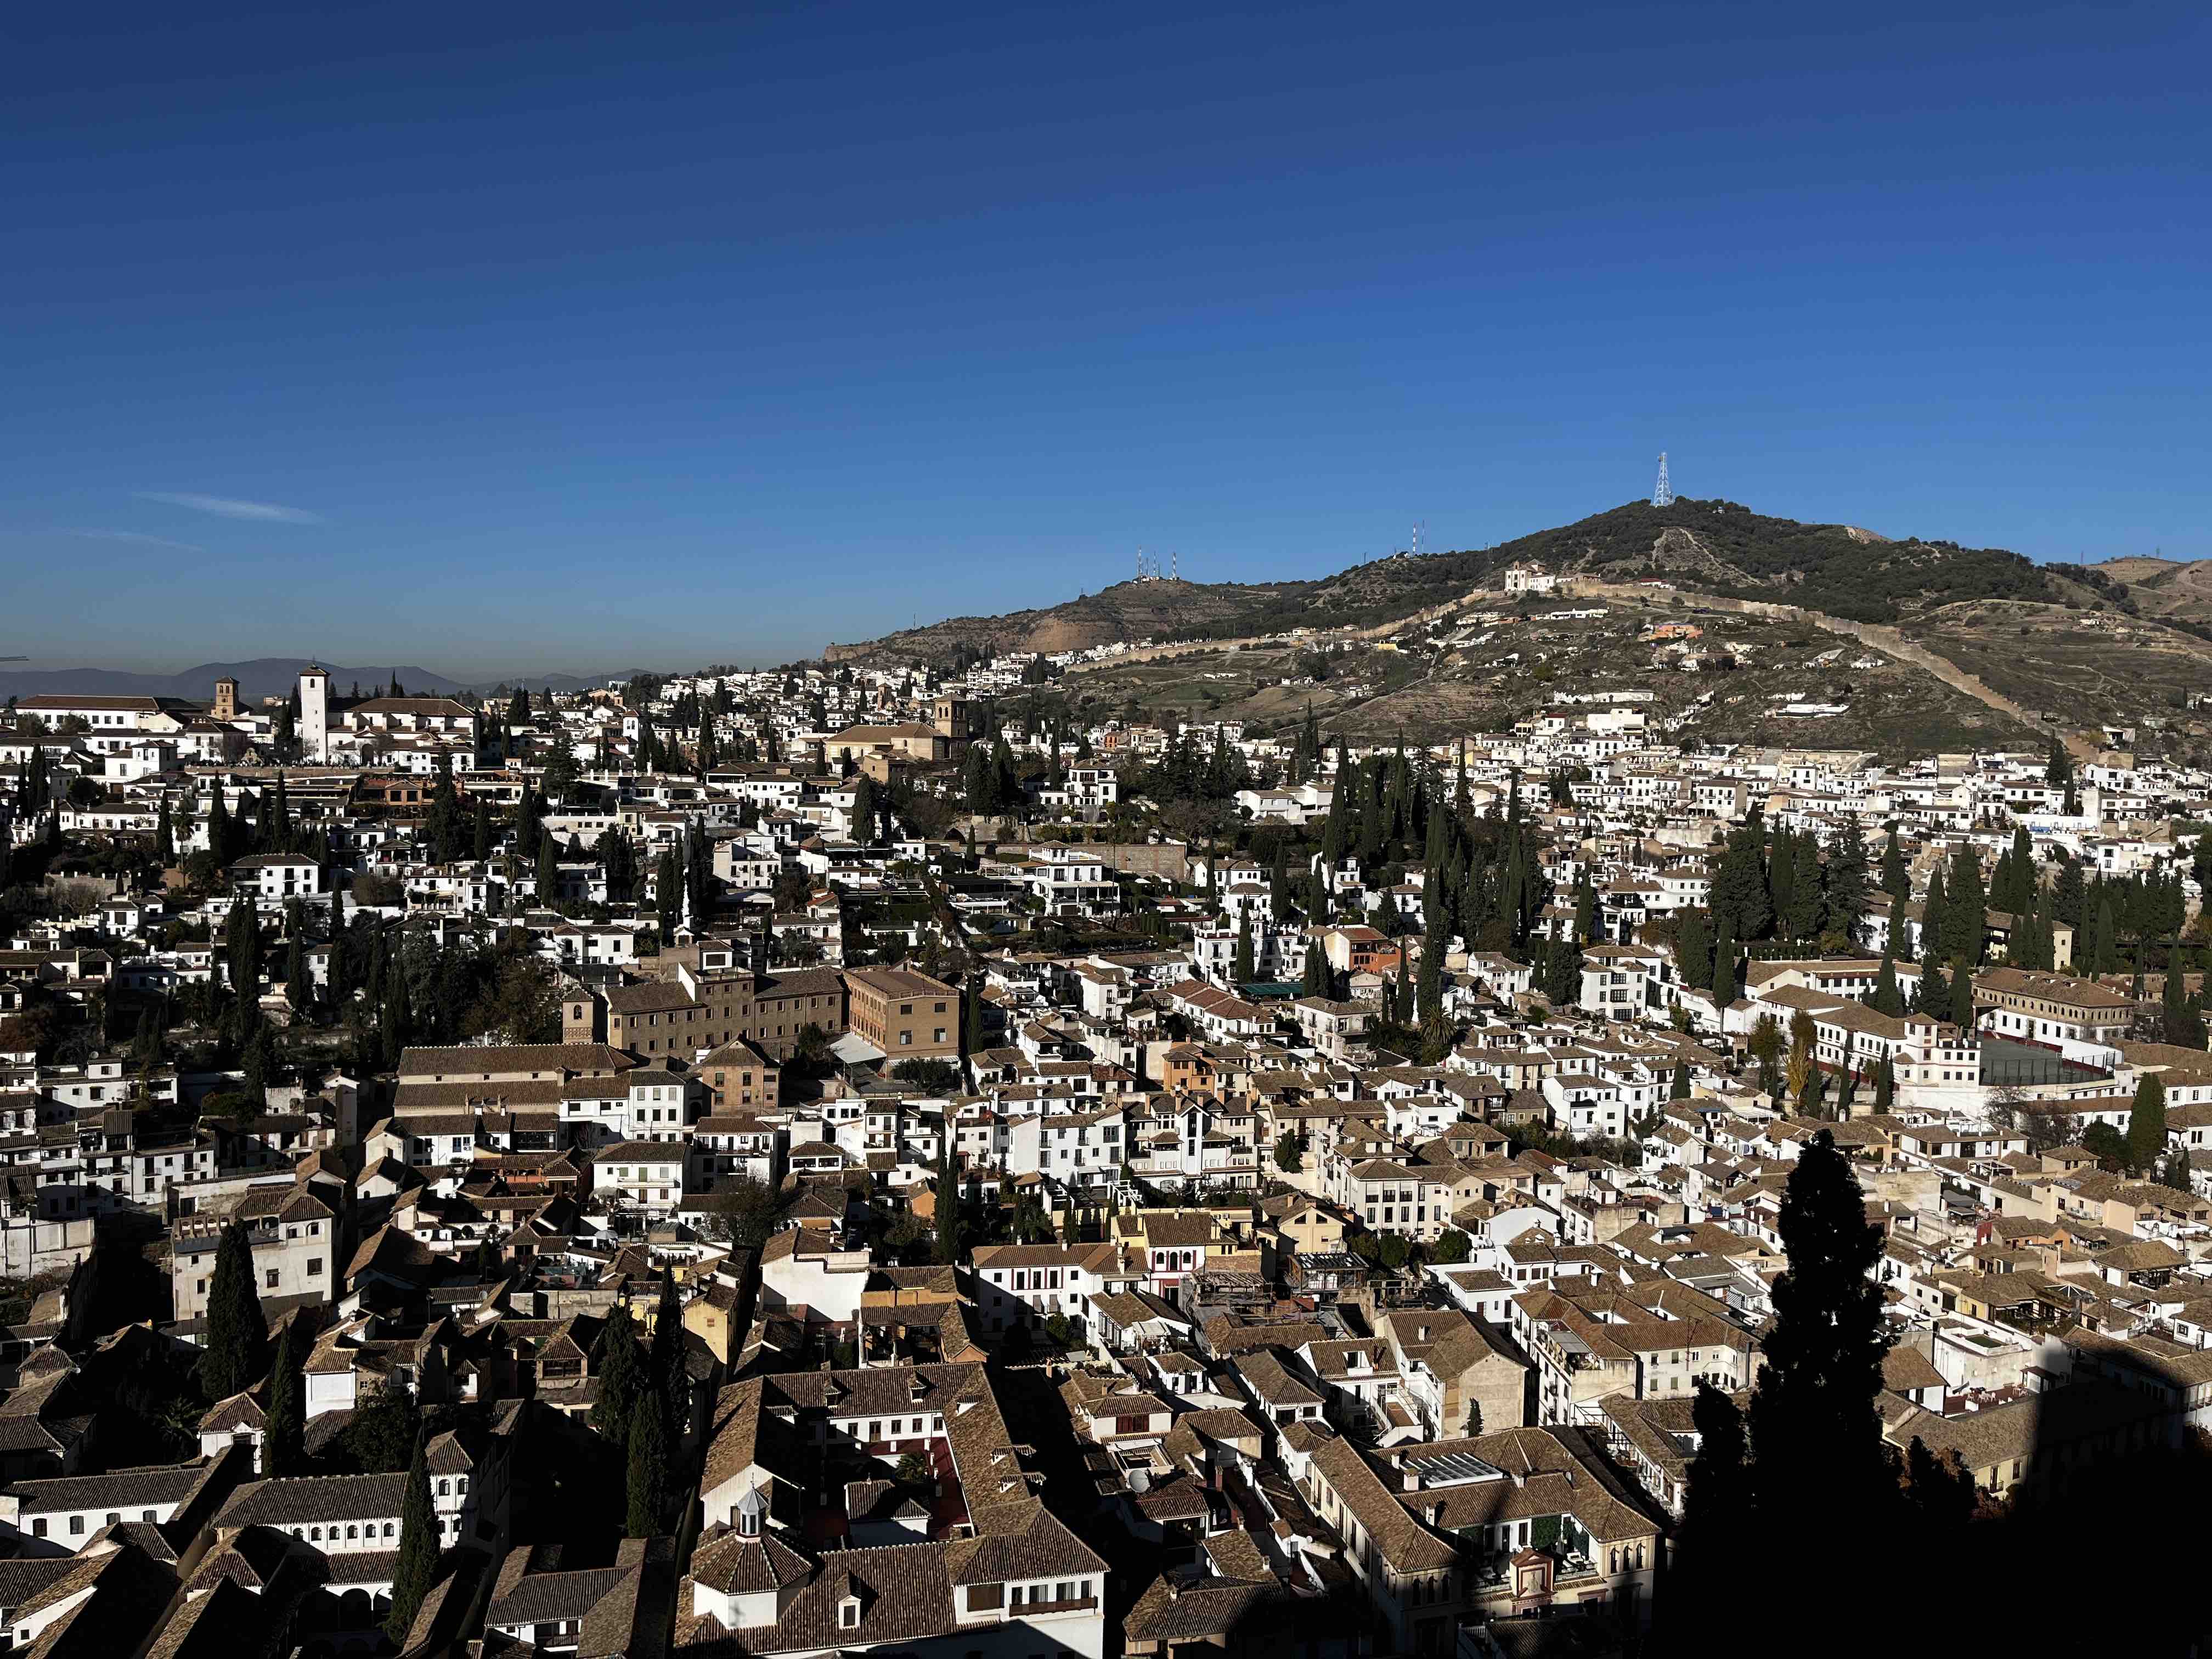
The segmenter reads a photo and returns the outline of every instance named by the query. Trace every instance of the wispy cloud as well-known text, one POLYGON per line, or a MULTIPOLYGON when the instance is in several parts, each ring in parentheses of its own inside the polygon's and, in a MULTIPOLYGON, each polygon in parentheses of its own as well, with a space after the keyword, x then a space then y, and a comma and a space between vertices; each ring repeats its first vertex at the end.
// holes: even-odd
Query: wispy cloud
POLYGON ((100 529, 68 529, 60 533, 76 538, 129 544, 199 553, 207 551, 204 546, 179 540, 133 532, 100 529))
POLYGON ((307 510, 276 504, 196 493, 137 491, 137 498, 236 520, 300 525, 319 525, 327 522, 321 515, 307 510))

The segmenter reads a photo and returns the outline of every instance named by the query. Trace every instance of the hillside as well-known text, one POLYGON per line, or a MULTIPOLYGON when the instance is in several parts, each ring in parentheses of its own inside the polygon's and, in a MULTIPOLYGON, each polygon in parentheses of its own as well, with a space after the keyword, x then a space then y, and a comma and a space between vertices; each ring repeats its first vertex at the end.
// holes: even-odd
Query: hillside
POLYGON ((1662 576, 1677 586, 1723 595, 1792 603, 1862 622, 1894 622, 1917 607, 1966 599, 2061 599, 2044 570, 2017 553, 1881 536, 1850 526, 1808 524, 1759 514, 1733 502, 1680 499, 1664 509, 1638 501, 1486 549, 1382 558, 1322 580, 1241 586, 1164 581, 1126 582, 1064 605, 993 617, 961 617, 824 652, 830 661, 892 657, 946 660, 960 647, 1054 652, 1139 638, 1169 641, 1257 636, 1304 627, 1377 627, 1498 585, 1504 572, 1516 563, 1615 582, 1662 576))
POLYGON ((897 658, 945 661, 959 651, 1057 653, 1121 641, 1179 635, 1193 629, 1227 634, 1241 631, 1250 618, 1274 606, 1295 603, 1314 583, 1200 584, 1170 579, 1126 581, 1054 607, 1012 612, 1003 616, 958 617, 896 633, 877 641, 826 647, 823 658, 835 662, 897 658))
POLYGON ((1332 728, 1371 736, 1499 729, 1545 702, 1559 678, 1614 677, 1661 687, 1685 734, 1709 742, 1814 743, 1905 754, 2040 742, 2057 731, 2090 750, 2107 744, 2103 727, 2130 729, 2140 753, 2212 759, 2212 730, 2189 705, 2212 694, 2212 564, 2128 560, 2100 567, 2040 566, 2013 552, 1771 517, 1725 501, 1680 500, 1662 509, 1638 501, 1488 548, 1371 561, 1321 580, 1241 586, 1130 582, 1060 606, 940 623, 866 644, 830 647, 830 657, 950 659, 958 647, 1053 651, 1147 636, 1169 648, 1086 670, 1079 699, 1100 714, 1235 714, 1260 729, 1288 726, 1310 701, 1332 728), (1641 629, 1654 607, 1700 621, 1717 605, 1792 608, 1726 625, 1750 650, 1755 668, 1711 685, 1656 670, 1641 629), (1562 600, 1527 597, 1507 607, 1537 633, 1469 649, 1474 613, 1501 614, 1504 572, 1519 564, 1576 580, 1646 614, 1610 615, 1583 639, 1540 623, 1562 600), (1314 677, 1315 647, 1335 642, 1354 654, 1323 677, 1314 677), (1848 708, 1810 720, 1771 714, 1797 700, 1848 708), (1836 659, 1826 654, 1856 633, 1859 644, 1836 659))

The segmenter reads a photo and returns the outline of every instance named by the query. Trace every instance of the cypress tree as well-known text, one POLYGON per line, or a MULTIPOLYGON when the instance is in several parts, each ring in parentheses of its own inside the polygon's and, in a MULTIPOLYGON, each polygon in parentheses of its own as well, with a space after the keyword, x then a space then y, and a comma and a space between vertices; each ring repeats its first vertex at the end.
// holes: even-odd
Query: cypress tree
POLYGON ((1825 873, 1821 928, 1855 942, 1869 907, 1869 857, 1864 834, 1855 819, 1846 822, 1831 850, 1825 873))
POLYGON ((1952 997, 1948 1018, 1963 1031, 1972 1030, 1975 1023, 1974 984, 1972 969, 1965 960, 1955 963, 1951 988, 1952 997))
POLYGON ((934 1196, 934 1224, 933 1261, 943 1266, 956 1263, 959 1258, 960 1234, 959 1210, 960 1196, 957 1162, 951 1146, 956 1132, 949 1110, 945 1121, 945 1143, 942 1148, 934 1196))
POLYGON ((1424 937, 1418 963, 1416 988, 1416 1009, 1420 1020, 1425 1024, 1442 1016, 1443 941, 1440 930, 1431 927, 1424 937))
POLYGON ((402 1510, 399 1544, 388 1613, 383 1629, 396 1646, 403 1647, 422 1603, 434 1583, 441 1552, 441 1532, 433 1506, 426 1466, 427 1431, 418 1432, 410 1464, 402 1510))
POLYGON ((2167 1137, 2165 1087, 2161 1075, 2152 1071, 2141 1076, 2132 1103, 2126 1133, 2127 1158, 2131 1167, 2138 1172, 2149 1172, 2165 1154, 2167 1137))
POLYGON ((1821 866, 1816 839, 1809 833, 1794 838, 1792 851, 1794 866, 1788 925, 1790 938, 1802 940, 1813 939, 1818 933, 1826 908, 1821 886, 1821 866))
POLYGON ((628 1462, 626 1534, 631 1537, 649 1537, 658 1534, 665 1506, 665 1488, 668 1446, 659 1401, 648 1395, 640 1397, 634 1407, 628 1442, 628 1462))
POLYGON ((1875 1082, 1875 1112, 1886 1115, 1892 1110, 1894 1103, 1894 1073, 1892 1055, 1885 1050, 1876 1071, 1875 1082))
POLYGON ((1678 969, 1686 985, 1697 989, 1711 988, 1713 969, 1713 945, 1710 914, 1702 908, 1692 908, 1684 914, 1677 934, 1675 951, 1678 969))
POLYGON ((1971 845, 1962 845, 1954 853, 1947 889, 1948 909, 1944 924, 1946 953, 1971 968, 1979 966, 1985 955, 1987 927, 1986 906, 1978 857, 1971 845))
POLYGON ((1922 923, 1918 950, 1921 959, 1931 968, 1944 958, 1948 940, 1945 930, 1949 908, 1945 891, 1943 867, 1940 860, 1931 872, 1929 886, 1922 905, 1922 923))
POLYGON ((1820 1560, 1824 1571, 1871 1565, 1876 1552, 1886 1549, 1895 1489, 1876 1406, 1887 1340, 1881 1287, 1871 1273, 1882 1251, 1880 1230, 1868 1222, 1860 1182, 1828 1130, 1811 1137, 1790 1177, 1777 1224, 1790 1265, 1773 1286, 1774 1318, 1768 1330, 1747 1419, 1753 1458, 1752 1487, 1760 1536, 1788 1548, 1793 1559, 1820 1560))
POLYGON ((155 855, 157 863, 165 869, 176 864, 176 852, 168 796, 164 793, 158 807, 155 838, 155 855))
POLYGON ((243 1227, 233 1222, 221 1233, 206 1313, 205 1347, 198 1363, 198 1376, 204 1395, 211 1401, 221 1401, 246 1389, 263 1375, 268 1330, 257 1289, 250 1243, 243 1227))
POLYGON ((1731 831, 1713 886, 1711 905, 1717 928, 1726 925, 1731 939, 1748 941, 1765 937, 1772 924, 1772 909, 1764 858, 1764 834, 1756 819, 1731 831))
POLYGON ((1672 1101, 1686 1100, 1692 1098, 1692 1080, 1686 1061, 1678 1061, 1672 1076, 1668 1098, 1672 1101))
POLYGON ((1893 821, 1887 826, 1881 866, 1881 887, 1896 904, 1902 904, 1911 898, 1911 884, 1909 869, 1901 848, 1896 824, 1893 821))
POLYGON ((1717 928, 1713 960, 1711 992, 1716 1008, 1724 1010, 1737 998, 1739 989, 1735 937, 1728 921, 1723 917, 1717 928))
POLYGON ((276 1346, 270 1376, 259 1472, 265 1478, 286 1476, 305 1472, 302 1369, 306 1343, 299 1320, 289 1322, 276 1346))
POLYGON ((1752 1511, 1753 1491, 1743 1414, 1727 1394, 1700 1380, 1692 1403, 1692 1425, 1698 1437, 1698 1449, 1686 1468, 1683 1507, 1662 1614, 1668 1647, 1687 1652, 1693 1642, 1703 1643, 1730 1601, 1735 1578, 1756 1536, 1752 1511))
POLYGON ((2113 909, 2109 896, 2100 896, 2095 911, 2094 932, 2093 935, 2089 966, 2093 973, 2102 974, 2114 971, 2118 959, 2116 940, 2113 909))
POLYGON ((970 983, 963 997, 963 1054, 972 1058, 985 1047, 986 1034, 983 1016, 983 1000, 981 981, 970 983))
POLYGON ((683 1426, 682 1396, 686 1391, 682 1304, 670 1267, 663 1266, 648 1358, 648 1379, 672 1440, 683 1426))
POLYGON ((647 1387, 633 1319, 626 1304, 617 1304, 611 1310, 601 1332, 595 1355, 598 1394, 589 1419, 596 1431, 618 1446, 626 1446, 632 1412, 647 1387))
POLYGON ((222 786, 218 780, 212 787, 210 805, 206 823, 206 836, 209 849, 216 861, 226 868, 234 860, 236 854, 230 817, 222 786))
POLYGON ((1904 999, 1898 982, 1893 959, 1886 951, 1881 961, 1876 984, 1869 1000, 1869 1006, 1876 1012, 1893 1018, 1901 1017, 1905 1012, 1904 999))
POLYGON ((1797 907, 1796 848, 1799 839, 1784 826, 1778 825, 1773 832, 1767 868, 1767 887, 1770 906, 1779 933, 1787 939, 1796 937, 1794 929, 1797 907))

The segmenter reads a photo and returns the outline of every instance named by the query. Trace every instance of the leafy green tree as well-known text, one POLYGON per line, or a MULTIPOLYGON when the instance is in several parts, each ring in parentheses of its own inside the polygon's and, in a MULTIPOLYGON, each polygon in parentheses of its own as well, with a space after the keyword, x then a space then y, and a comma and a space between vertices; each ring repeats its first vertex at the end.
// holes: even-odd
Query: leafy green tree
POLYGON ((1297 1173, 1303 1167, 1304 1151, 1303 1138, 1297 1132, 1286 1129, 1278 1138, 1274 1149, 1274 1158, 1279 1170, 1286 1173, 1297 1173))
POLYGON ((383 1630, 396 1646, 403 1647, 422 1602, 434 1583, 441 1554, 441 1530, 434 1509, 427 1471, 427 1434, 418 1434, 410 1462, 401 1516, 398 1559, 394 1567, 389 1612, 383 1630))

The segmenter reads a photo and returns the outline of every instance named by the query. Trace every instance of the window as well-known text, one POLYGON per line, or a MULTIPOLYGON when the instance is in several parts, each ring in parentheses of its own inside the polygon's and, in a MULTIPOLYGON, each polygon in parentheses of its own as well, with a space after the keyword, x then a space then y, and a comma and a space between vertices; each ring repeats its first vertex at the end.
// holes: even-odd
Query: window
POLYGON ((41 1538, 46 1537, 48 1533, 48 1522, 46 1517, 38 1517, 33 1520, 33 1536, 41 1538))
POLYGON ((264 1277, 266 1289, 277 1289, 280 1283, 280 1272, 276 1269, 270 1269, 265 1272, 264 1277))
POLYGON ((1004 1586, 999 1583, 969 1585, 967 1589, 967 1607, 969 1612, 997 1610, 1004 1605, 1004 1586))

